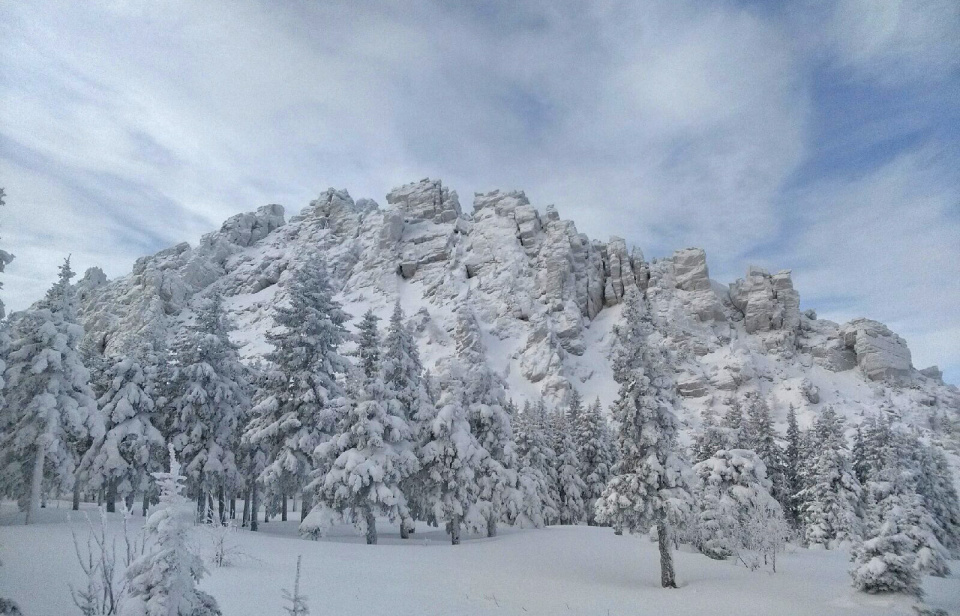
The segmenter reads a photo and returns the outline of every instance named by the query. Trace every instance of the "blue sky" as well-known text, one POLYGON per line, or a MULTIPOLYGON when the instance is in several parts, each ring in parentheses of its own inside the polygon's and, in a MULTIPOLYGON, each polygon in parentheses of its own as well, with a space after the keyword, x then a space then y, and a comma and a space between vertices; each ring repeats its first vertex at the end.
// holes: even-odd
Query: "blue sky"
POLYGON ((295 213, 329 185, 379 201, 392 186, 429 176, 442 178, 468 207, 474 191, 521 187, 540 208, 551 203, 592 237, 622 235, 653 258, 690 245, 706 248, 713 278, 730 283, 751 264, 792 270, 804 306, 838 322, 863 315, 886 322, 909 341, 917 367, 937 363, 953 383, 960 380, 960 4, 954 1, 686 2, 354 3, 343 2, 1 3, 0 21, 0 181, 9 195, 0 219, 3 245, 18 256, 5 275, 4 299, 10 308, 21 308, 43 293, 63 256, 71 252, 78 270, 100 264, 111 277, 127 273, 135 258, 183 240, 194 242, 230 215, 275 201, 295 213))

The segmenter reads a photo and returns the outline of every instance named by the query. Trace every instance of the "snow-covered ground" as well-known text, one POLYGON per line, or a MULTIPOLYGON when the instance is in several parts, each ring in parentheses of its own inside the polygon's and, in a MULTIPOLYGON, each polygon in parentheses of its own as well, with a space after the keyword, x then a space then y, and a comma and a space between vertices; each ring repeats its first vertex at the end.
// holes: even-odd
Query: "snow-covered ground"
MULTIPOLYGON (((538 530, 504 530, 499 538, 469 538, 461 546, 451 546, 442 530, 420 527, 411 540, 401 541, 397 530, 381 520, 381 544, 369 547, 349 528, 336 528, 329 538, 316 542, 299 539, 294 521, 265 523, 258 534, 240 530, 231 535, 238 549, 248 555, 231 567, 214 569, 200 586, 217 598, 225 616, 262 616, 282 613, 281 588, 292 588, 297 555, 303 555, 302 591, 309 596, 312 615, 364 615, 611 615, 660 614, 664 615, 811 616, 912 614, 913 601, 903 597, 869 596, 854 591, 849 582, 847 553, 834 551, 791 550, 780 557, 777 573, 751 572, 728 562, 712 561, 699 554, 683 552, 676 555, 679 590, 660 589, 656 545, 639 536, 615 536, 610 528, 554 527, 538 530)), ((84 539, 87 523, 75 515, 70 525, 65 507, 43 509, 40 523, 27 527, 17 525, 12 503, 5 503, 0 511, 0 595, 16 599, 27 616, 63 616, 79 613, 70 600, 68 585, 84 582, 72 548, 71 527, 84 539)), ((950 579, 924 578, 927 605, 960 615, 960 563, 954 563, 950 579)), ((119 534, 120 515, 110 515, 108 530, 119 534)), ((135 515, 132 526, 139 527, 143 519, 135 515)), ((201 533, 197 542, 208 549, 201 533)))

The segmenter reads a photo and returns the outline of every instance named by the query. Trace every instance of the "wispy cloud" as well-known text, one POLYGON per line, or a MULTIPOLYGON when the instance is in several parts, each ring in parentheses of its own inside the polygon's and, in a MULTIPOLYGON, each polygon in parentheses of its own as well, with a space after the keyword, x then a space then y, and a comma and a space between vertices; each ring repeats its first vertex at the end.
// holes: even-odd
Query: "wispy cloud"
POLYGON ((960 326, 957 267, 955 257, 958 152, 945 145, 956 141, 960 23, 955 2, 813 3, 784 10, 733 2, 618 3, 523 5, 500 3, 272 3, 250 2, 166 4, 4 3, 0 8, 0 177, 10 196, 3 220, 3 239, 19 257, 9 270, 5 292, 13 309, 41 295, 64 253, 73 252, 79 267, 102 264, 111 276, 125 272, 135 257, 176 241, 193 240, 231 214, 276 201, 295 211, 326 186, 347 187, 354 195, 380 198, 394 185, 424 176, 441 177, 468 201, 474 189, 525 188, 536 204, 554 203, 591 236, 624 235, 653 256, 687 245, 706 246, 715 277, 730 280, 752 260, 795 269, 806 302, 885 319, 908 335, 918 358, 952 366, 949 376, 960 381, 960 350, 936 342, 960 326), (888 218, 909 211, 909 225, 894 225, 888 218), (927 241, 906 238, 905 228, 927 241))

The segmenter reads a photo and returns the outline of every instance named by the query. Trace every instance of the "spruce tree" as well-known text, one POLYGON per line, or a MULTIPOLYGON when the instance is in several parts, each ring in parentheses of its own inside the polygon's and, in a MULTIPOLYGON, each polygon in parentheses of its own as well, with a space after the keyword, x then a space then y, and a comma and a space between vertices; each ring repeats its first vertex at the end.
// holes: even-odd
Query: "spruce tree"
POLYGON ((516 523, 522 526, 541 527, 559 518, 558 503, 553 499, 548 470, 552 469, 554 453, 549 445, 541 417, 537 416, 528 401, 516 418, 514 435, 519 464, 518 482, 522 500, 521 510, 516 523))
POLYGON ((555 466, 558 485, 559 507, 559 524, 574 525, 583 522, 586 516, 584 498, 587 488, 580 474, 581 463, 578 456, 577 446, 572 434, 573 428, 571 420, 565 411, 557 410, 552 417, 554 439, 553 446, 556 453, 555 466))
POLYGON ((508 511, 517 500, 517 463, 510 416, 506 410, 506 396, 502 379, 490 370, 485 358, 485 351, 477 322, 468 304, 464 303, 459 309, 455 334, 456 346, 456 360, 451 368, 452 377, 460 381, 472 433, 484 452, 476 480, 479 491, 477 509, 486 521, 485 528, 487 536, 496 536, 498 521, 512 517, 508 511))
MULTIPOLYGON (((266 335, 273 348, 265 357, 281 377, 270 381, 252 412, 253 417, 243 435, 244 444, 264 452, 269 462, 258 477, 262 483, 285 494, 302 490, 314 469, 312 457, 316 447, 329 438, 344 407, 344 392, 337 378, 349 371, 349 361, 340 354, 340 347, 348 336, 344 324, 350 318, 333 298, 334 293, 327 276, 325 265, 319 256, 312 256, 288 281, 289 303, 276 308, 274 318, 277 328, 266 335)), ((303 508, 306 515, 310 507, 310 493, 304 492, 303 508)))
POLYGON ((178 393, 169 403, 176 413, 171 426, 170 440, 184 464, 184 471, 198 500, 198 513, 205 514, 208 494, 218 493, 220 502, 220 520, 224 519, 224 496, 226 489, 239 482, 238 458, 240 446, 240 432, 250 410, 250 374, 239 358, 237 347, 229 339, 230 324, 223 312, 221 295, 214 293, 197 311, 195 323, 176 346, 177 366, 172 377, 172 388, 178 393))
POLYGON ((315 489, 319 502, 334 511, 345 514, 364 530, 368 544, 377 544, 376 515, 386 516, 393 520, 408 520, 410 515, 400 483, 418 469, 412 431, 399 406, 387 404, 379 351, 380 339, 375 317, 369 311, 361 321, 358 352, 360 359, 359 374, 355 376, 349 411, 340 420, 332 437, 317 447, 315 456, 324 472, 316 474, 310 488, 315 489))
POLYGON ((462 390, 458 380, 445 381, 439 402, 439 409, 429 428, 429 439, 422 448, 420 457, 431 504, 433 518, 444 523, 453 545, 460 545, 462 529, 467 516, 475 513, 473 509, 479 498, 477 476, 487 454, 472 432, 462 390))
POLYGON ((105 372, 107 389, 98 401, 105 423, 106 431, 103 437, 96 439, 85 455, 82 466, 90 478, 90 485, 94 488, 107 487, 107 511, 113 511, 116 497, 126 498, 128 510, 132 503, 132 498, 138 492, 147 492, 150 474, 161 469, 165 447, 165 440, 159 428, 162 421, 155 403, 157 392, 157 365, 152 350, 142 349, 141 358, 132 355, 113 358, 105 372))
POLYGON ((784 510, 789 507, 792 499, 790 488, 787 484, 784 466, 784 452, 776 441, 776 434, 771 416, 769 407, 760 395, 753 392, 746 397, 746 420, 749 427, 750 443, 749 449, 756 453, 765 466, 766 476, 770 483, 770 492, 784 510))
POLYGON ((697 491, 699 510, 699 540, 702 552, 713 558, 725 558, 733 555, 749 569, 757 569, 762 560, 774 564, 776 553, 784 548, 786 537, 786 526, 780 505, 769 492, 773 484, 767 479, 764 463, 754 451, 736 450, 719 450, 714 456, 694 466, 694 470, 699 480, 697 491))
POLYGON ((180 474, 180 466, 170 445, 170 472, 153 474, 160 487, 160 503, 158 509, 151 514, 143 528, 150 541, 147 551, 130 565, 127 571, 128 593, 121 612, 121 616, 219 616, 221 613, 214 598, 195 587, 207 573, 200 557, 191 550, 189 537, 191 517, 189 502, 183 495, 185 477, 180 474))
POLYGON ((677 445, 677 423, 674 411, 678 405, 660 352, 652 339, 649 315, 636 292, 631 292, 626 298, 620 325, 616 329, 616 351, 613 376, 620 386, 618 397, 613 408, 615 418, 619 424, 618 442, 622 457, 615 472, 596 505, 597 520, 634 532, 645 532, 656 526, 661 560, 661 586, 671 588, 676 587, 671 550, 671 523, 689 516, 691 498, 686 479, 687 468, 677 445))
POLYGON ((90 376, 77 350, 84 329, 77 324, 71 280, 73 275, 68 258, 60 269, 59 280, 48 293, 42 308, 26 312, 16 323, 4 377, 6 382, 6 403, 0 421, 0 468, 4 468, 4 487, 7 492, 17 496, 26 512, 26 523, 33 521, 39 512, 44 474, 63 487, 71 487, 75 481, 81 446, 90 440, 102 437, 104 427, 89 385, 90 376), (23 475, 17 476, 16 468, 22 470, 23 475))
POLYGON ((842 420, 831 406, 827 406, 821 413, 814 427, 814 433, 818 450, 812 459, 813 463, 808 485, 800 494, 803 501, 802 517, 806 528, 805 539, 810 544, 830 548, 856 540, 860 532, 858 515, 861 487, 854 474, 848 455, 842 420))
POLYGON ((692 454, 693 462, 698 463, 710 458, 718 451, 728 449, 729 439, 726 429, 720 425, 715 412, 712 408, 708 408, 702 412, 701 425, 694 435, 694 442, 692 446, 692 454))
MULTIPOLYGON (((594 403, 574 416, 572 426, 580 468, 580 474, 584 483, 583 496, 586 520, 589 525, 596 525, 595 505, 611 475, 614 463, 614 456, 611 446, 609 432, 606 421, 603 417, 599 398, 594 403)), ((571 409, 576 408, 571 404, 571 409)))
POLYGON ((802 469, 802 437, 797 420, 795 407, 790 405, 787 416, 786 445, 784 449, 783 467, 784 471, 784 482, 789 499, 784 508, 784 512, 787 520, 794 528, 798 527, 800 520, 800 499, 799 494, 803 488, 802 469))
MULTIPOLYGON (((390 414, 404 418, 410 427, 412 439, 417 455, 421 446, 428 440, 429 424, 436 411, 415 339, 405 321, 401 307, 398 301, 394 307, 385 335, 382 362, 382 370, 385 389, 385 399, 390 414)), ((407 500, 410 517, 401 521, 401 537, 405 539, 414 528, 413 519, 427 519, 429 506, 424 489, 424 482, 419 471, 410 475, 401 481, 401 489, 407 500)))

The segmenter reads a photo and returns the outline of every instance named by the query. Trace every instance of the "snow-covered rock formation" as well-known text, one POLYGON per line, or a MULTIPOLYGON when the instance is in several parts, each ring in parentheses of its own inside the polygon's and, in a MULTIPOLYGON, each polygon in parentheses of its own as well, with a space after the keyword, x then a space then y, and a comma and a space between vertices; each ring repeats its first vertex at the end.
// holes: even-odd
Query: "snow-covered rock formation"
POLYGON ((138 260, 129 275, 109 282, 94 268, 77 285, 89 344, 103 353, 127 350, 144 337, 169 338, 190 321, 197 301, 215 288, 224 294, 228 312, 239 328, 232 334, 246 359, 259 358, 268 348, 263 334, 273 326, 273 308, 285 301, 288 276, 309 254, 322 253, 347 311, 357 318, 370 307, 386 318, 396 298, 412 318, 427 367, 453 354, 457 311, 471 310, 480 325, 487 362, 509 385, 508 394, 520 402, 537 394, 556 404, 575 386, 587 400, 597 396, 607 404, 617 395, 609 363, 609 348, 623 295, 633 286, 646 293, 660 334, 673 352, 672 365, 686 411, 682 421, 693 427, 708 407, 721 412, 739 395, 752 391, 763 395, 780 422, 791 404, 808 423, 822 405, 832 404, 847 416, 889 408, 919 426, 940 418, 960 422, 960 390, 944 383, 938 370, 914 370, 906 343, 882 324, 861 318, 841 326, 802 310, 788 270, 772 274, 755 266, 730 286, 711 280, 704 250, 689 248, 652 262, 622 239, 590 240, 552 206, 538 210, 521 191, 494 191, 475 195, 471 214, 463 211, 457 193, 438 181, 426 179, 394 189, 386 198, 386 209, 365 198, 355 202, 346 191, 330 189, 288 221, 278 204, 230 218, 218 231, 204 236, 195 248, 183 243, 138 260))

